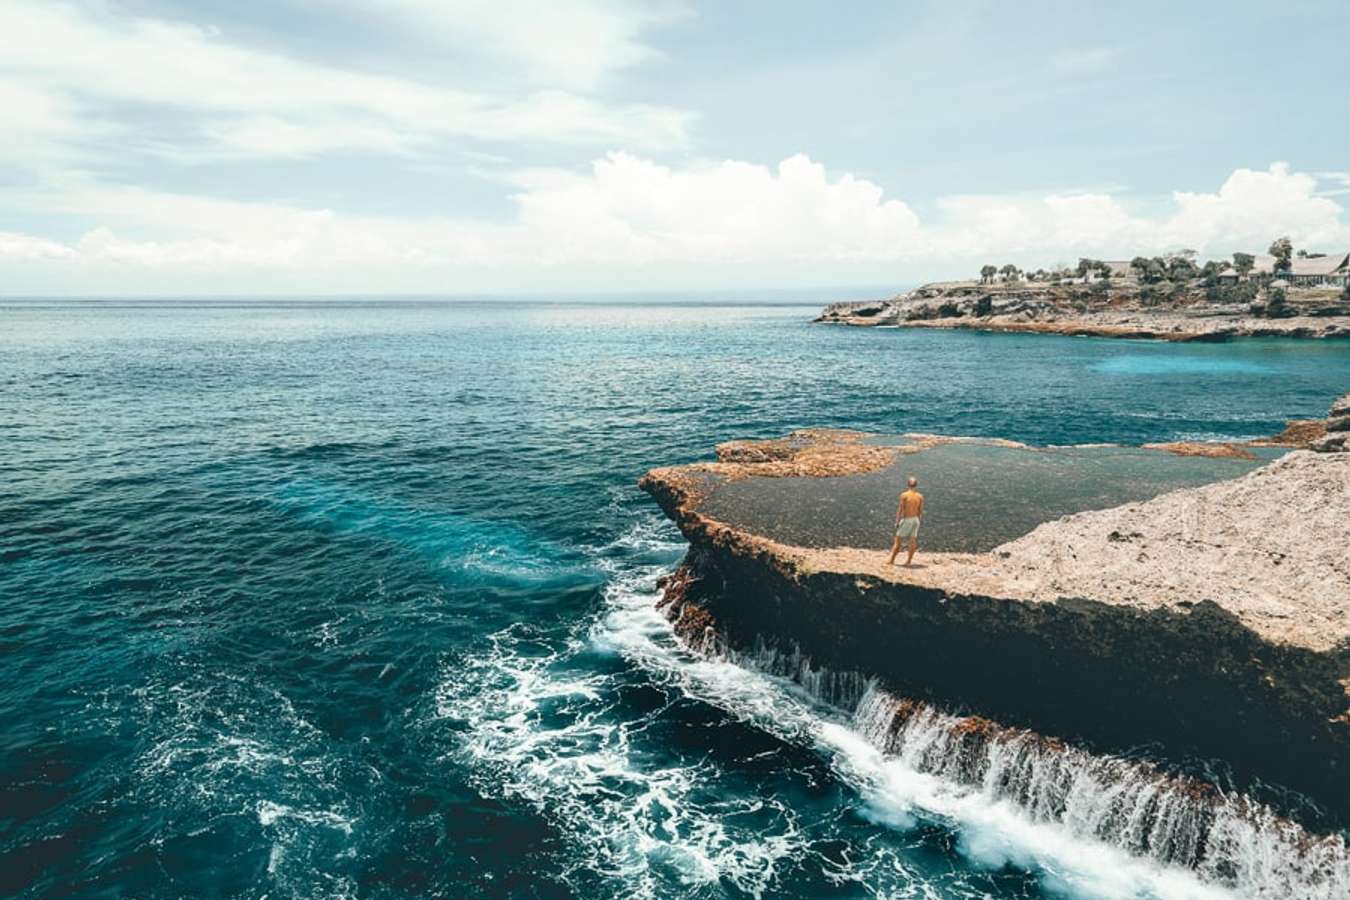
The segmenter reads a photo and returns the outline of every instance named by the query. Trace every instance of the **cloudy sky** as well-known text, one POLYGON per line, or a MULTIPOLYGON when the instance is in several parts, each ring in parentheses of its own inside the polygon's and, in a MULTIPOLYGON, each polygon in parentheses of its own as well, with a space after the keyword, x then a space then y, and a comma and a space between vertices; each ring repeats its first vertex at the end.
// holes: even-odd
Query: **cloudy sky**
POLYGON ((1088 255, 1114 258, 1190 247, 1211 256, 1264 247, 1283 232, 1308 249, 1350 248, 1349 6, 1342 1, 1269 3, 675 2, 469 0, 3 0, 0 4, 0 293, 274 293, 591 291, 901 284, 968 273, 985 261, 1040 266, 1088 255))

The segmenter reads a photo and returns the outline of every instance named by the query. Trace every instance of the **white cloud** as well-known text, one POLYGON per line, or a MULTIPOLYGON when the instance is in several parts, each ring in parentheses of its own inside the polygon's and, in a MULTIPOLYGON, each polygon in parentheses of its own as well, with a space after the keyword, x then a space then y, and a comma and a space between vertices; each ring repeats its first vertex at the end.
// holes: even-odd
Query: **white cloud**
POLYGON ((517 195, 520 228, 537 239, 540 258, 553 263, 576 260, 637 263, 657 261, 843 260, 893 257, 918 235, 918 219, 904 202, 884 199, 879 186, 846 174, 831 180, 822 166, 799 154, 782 161, 775 169, 734 161, 677 170, 619 152, 594 163, 589 174, 539 173, 523 178, 524 191, 517 195))
POLYGON ((1116 198, 1103 192, 1011 198, 986 197, 952 198, 941 203, 946 218, 929 232, 948 256, 965 259, 984 254, 1025 254, 1041 262, 1076 255, 1117 257, 1187 248, 1218 258, 1240 249, 1264 251, 1273 238, 1287 233, 1297 245, 1314 249, 1350 247, 1350 225, 1344 221, 1342 206, 1317 192, 1317 180, 1308 174, 1291 172, 1287 164, 1275 163, 1267 170, 1236 169, 1214 193, 1176 192, 1171 195, 1171 208, 1152 216, 1134 215, 1116 198))
POLYGON ((78 255, 75 250, 57 242, 34 236, 9 232, 0 232, 0 262, 15 261, 57 260, 74 258, 78 255))
POLYGON ((1053 194, 1041 197, 965 196, 942 201, 937 218, 926 223, 903 201, 886 198, 880 186, 848 174, 833 175, 803 155, 790 157, 773 168, 737 161, 670 167, 625 153, 611 153, 583 173, 538 169, 515 174, 514 216, 504 224, 463 219, 371 217, 291 206, 226 201, 72 180, 58 196, 27 198, 48 210, 95 224, 80 240, 65 246, 35 236, 5 235, 0 255, 12 259, 59 259, 76 268, 116 267, 144 271, 151 282, 157 272, 249 269, 264 273, 426 272, 425 286, 436 287, 457 267, 495 268, 506 288, 547 280, 547 272, 560 267, 591 273, 592 283, 646 266, 673 266, 696 284, 699 271, 731 266, 760 273, 766 285, 780 280, 784 266, 808 267, 822 278, 847 282, 857 271, 890 272, 900 281, 967 273, 983 262, 1013 260, 1033 267, 1084 255, 1116 258, 1189 247, 1211 256, 1226 256, 1239 249, 1262 250, 1274 236, 1289 234, 1297 246, 1323 250, 1350 247, 1350 228, 1338 203, 1316 194, 1316 179, 1278 163, 1265 170, 1238 169, 1213 193, 1177 192, 1169 208, 1154 216, 1132 215, 1118 199, 1105 193, 1053 194))
POLYGON ((1317 181, 1312 175, 1291 172, 1287 163, 1275 163, 1266 172, 1240 168, 1230 176, 1215 195, 1177 192, 1173 196, 1179 210, 1164 225, 1164 237, 1169 243, 1200 248, 1223 247, 1259 247, 1262 251, 1273 237, 1288 233, 1297 245, 1314 248, 1350 245, 1350 231, 1341 219, 1342 208, 1333 200, 1317 195, 1317 181))
POLYGON ((732 161, 675 170, 620 152, 596 161, 587 175, 551 170, 519 174, 515 221, 503 225, 441 218, 403 219, 347 215, 282 205, 233 202, 72 179, 55 195, 27 194, 23 202, 49 212, 100 223, 69 249, 71 257, 87 264, 115 263, 151 267, 241 265, 268 267, 418 265, 478 265, 637 264, 659 262, 847 261, 895 257, 918 236, 918 219, 903 202, 883 199, 880 187, 847 174, 831 179, 822 166, 798 155, 773 168, 732 161), (179 236, 140 241, 125 235, 145 231, 179 236))
POLYGON ((685 16, 682 4, 609 0, 553 0, 547 3, 521 0, 369 0, 364 5, 372 17, 390 17, 399 20, 410 35, 439 43, 457 54, 481 58, 509 76, 550 86, 589 90, 617 72, 660 55, 642 39, 645 31, 685 16))
POLYGON ((242 155, 292 157, 339 149, 402 151, 435 138, 454 136, 496 141, 534 141, 666 148, 685 144, 692 114, 673 108, 647 104, 611 104, 557 89, 503 94, 463 90, 314 63, 230 43, 214 30, 152 19, 94 15, 89 9, 57 3, 10 0, 0 5, 0 34, 6 35, 0 70, 10 84, 21 83, 28 118, 45 117, 70 145, 86 135, 71 128, 84 120, 71 114, 120 103, 154 107, 196 122, 196 139, 166 146, 163 140, 143 133, 119 146, 121 153, 139 149, 181 157, 233 153, 242 155))

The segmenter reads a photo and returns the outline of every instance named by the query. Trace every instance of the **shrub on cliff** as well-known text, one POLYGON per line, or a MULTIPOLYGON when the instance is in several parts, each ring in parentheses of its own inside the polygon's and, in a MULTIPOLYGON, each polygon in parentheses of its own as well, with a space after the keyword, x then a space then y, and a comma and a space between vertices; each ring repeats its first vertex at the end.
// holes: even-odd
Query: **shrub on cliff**
POLYGON ((1206 289, 1206 297, 1210 302, 1228 304, 1250 304, 1255 301, 1257 294, 1257 286, 1249 281, 1229 286, 1212 286, 1206 289))
POLYGON ((1265 310, 1266 315, 1272 318, 1284 318, 1294 315, 1294 311, 1288 307, 1286 291, 1282 288, 1276 286, 1270 290, 1265 310))
POLYGON ((992 311, 992 296, 987 294, 979 298, 976 304, 975 313, 977 316, 984 317, 991 315, 992 311))

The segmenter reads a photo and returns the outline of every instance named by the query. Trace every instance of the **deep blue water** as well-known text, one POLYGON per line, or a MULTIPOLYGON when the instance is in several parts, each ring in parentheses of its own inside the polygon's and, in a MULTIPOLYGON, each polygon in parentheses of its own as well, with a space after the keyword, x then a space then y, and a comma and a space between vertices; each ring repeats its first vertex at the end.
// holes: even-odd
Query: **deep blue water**
POLYGON ((1040 444, 1252 436, 1275 432, 1287 416, 1319 416, 1350 383, 1350 345, 1269 341, 1193 346, 1062 338, 810 327, 811 307, 466 303, 0 303, 0 894, 108 896, 1001 896, 1102 892, 1165 893, 1169 878, 997 811, 924 805, 933 792, 874 784, 832 713, 779 682, 682 653, 651 606, 654 578, 679 560, 682 542, 634 485, 646 467, 709 457, 714 442, 814 425, 998 435, 1040 444))

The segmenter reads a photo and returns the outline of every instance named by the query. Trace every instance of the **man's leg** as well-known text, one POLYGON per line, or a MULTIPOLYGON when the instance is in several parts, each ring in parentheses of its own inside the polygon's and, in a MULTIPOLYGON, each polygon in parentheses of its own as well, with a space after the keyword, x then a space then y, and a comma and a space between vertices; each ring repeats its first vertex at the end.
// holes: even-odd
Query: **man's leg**
POLYGON ((902 540, 897 534, 892 545, 890 558, 887 565, 894 565, 895 559, 901 547, 902 540))
POLYGON ((906 563, 906 567, 911 567, 914 555, 917 549, 917 535, 915 535, 910 538, 908 550, 908 555, 906 563))

